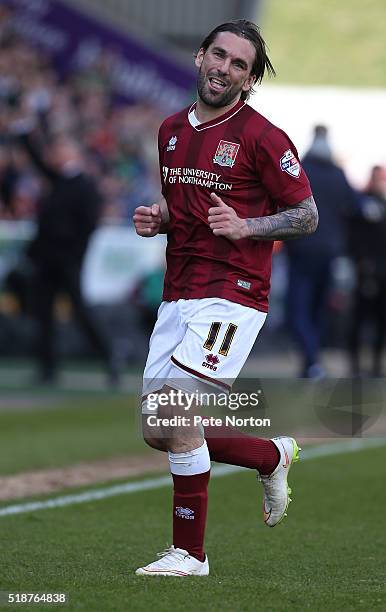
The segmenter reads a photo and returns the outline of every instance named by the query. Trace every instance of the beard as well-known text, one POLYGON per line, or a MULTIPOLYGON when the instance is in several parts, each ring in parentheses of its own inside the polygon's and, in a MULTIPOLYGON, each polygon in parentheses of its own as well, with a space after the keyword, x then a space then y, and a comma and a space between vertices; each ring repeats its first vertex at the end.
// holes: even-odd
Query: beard
MULTIPOLYGON (((207 76, 203 74, 202 69, 200 68, 197 79, 197 91, 200 98, 206 105, 215 108, 221 108, 229 105, 237 98, 241 91, 241 87, 235 85, 227 89, 222 93, 212 93, 209 88, 208 80, 207 76)), ((217 75, 210 75, 214 77, 217 75)), ((223 79, 219 75, 219 78, 223 79)))

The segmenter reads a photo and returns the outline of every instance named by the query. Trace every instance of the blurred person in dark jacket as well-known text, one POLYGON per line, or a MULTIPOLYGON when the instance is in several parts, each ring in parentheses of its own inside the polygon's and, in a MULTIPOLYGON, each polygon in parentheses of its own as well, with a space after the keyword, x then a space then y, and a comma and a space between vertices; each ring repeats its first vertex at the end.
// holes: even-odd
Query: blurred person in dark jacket
POLYGON ((83 153, 78 142, 69 136, 59 136, 50 142, 46 157, 42 153, 28 130, 19 130, 18 141, 28 152, 34 163, 46 179, 47 188, 39 203, 37 215, 37 233, 29 247, 28 254, 34 264, 35 270, 34 295, 38 328, 37 356, 39 367, 39 382, 53 382, 57 374, 57 354, 54 331, 54 307, 55 299, 59 293, 66 293, 71 299, 76 320, 92 345, 106 364, 111 384, 117 382, 117 373, 109 345, 94 322, 84 301, 81 288, 81 271, 84 257, 89 239, 97 225, 101 211, 101 197, 93 179, 84 173, 84 160, 83 153))
POLYGON ((322 335, 325 325, 329 291, 332 283, 332 264, 335 258, 344 253, 346 249, 346 216, 351 214, 357 207, 357 194, 350 186, 343 171, 334 161, 328 138, 328 131, 325 126, 319 125, 314 128, 313 141, 302 162, 305 171, 309 179, 319 211, 319 225, 315 233, 306 237, 302 237, 295 241, 287 241, 285 245, 287 250, 289 266, 288 297, 288 321, 293 335, 299 346, 302 356, 301 376, 308 378, 320 378, 326 375, 320 361, 320 351, 322 335))
POLYGON ((356 287, 353 298, 353 308, 351 326, 349 333, 349 346, 352 375, 356 377, 361 375, 360 351, 366 324, 370 323, 373 334, 371 345, 372 351, 372 357, 371 376, 378 377, 383 376, 382 356, 386 332, 386 170, 380 166, 373 166, 367 188, 365 189, 358 214, 353 217, 350 224, 350 252, 356 269, 356 287))

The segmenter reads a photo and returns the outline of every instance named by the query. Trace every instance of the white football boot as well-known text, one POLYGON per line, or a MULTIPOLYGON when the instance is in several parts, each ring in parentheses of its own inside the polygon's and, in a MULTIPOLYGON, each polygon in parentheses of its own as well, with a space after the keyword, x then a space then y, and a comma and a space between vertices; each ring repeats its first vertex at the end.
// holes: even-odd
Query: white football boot
POLYGON ((288 473, 292 464, 299 460, 299 448, 294 438, 281 436, 271 440, 279 450, 280 456, 279 462, 272 474, 268 476, 259 474, 257 478, 262 482, 264 488, 263 511, 264 522, 268 527, 273 527, 281 522, 287 515, 288 504, 292 501, 290 497, 291 489, 288 485, 287 481, 288 473))
POLYGON ((205 576, 209 575, 209 565, 207 555, 202 563, 194 557, 190 556, 186 550, 172 546, 170 548, 158 554, 159 559, 143 567, 138 568, 135 573, 138 575, 149 576, 174 576, 178 577, 193 576, 205 576))

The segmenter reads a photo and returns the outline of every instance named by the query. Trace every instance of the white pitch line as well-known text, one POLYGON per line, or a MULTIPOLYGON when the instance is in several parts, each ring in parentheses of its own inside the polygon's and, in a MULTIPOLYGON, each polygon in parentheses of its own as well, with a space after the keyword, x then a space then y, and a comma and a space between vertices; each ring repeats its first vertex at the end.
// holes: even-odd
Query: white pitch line
MULTIPOLYGON (((29 502, 11 505, 0 508, 0 517, 26 513, 45 509, 56 508, 96 501, 116 496, 156 489, 171 485, 171 477, 168 475, 134 482, 130 482, 93 490, 87 490, 78 494, 65 495, 42 501, 29 502)), ((350 453, 372 448, 386 446, 386 438, 373 439, 351 439, 335 443, 330 443, 304 449, 301 454, 302 461, 328 456, 350 453)), ((220 477, 243 471, 248 469, 229 465, 213 466, 211 473, 211 478, 220 477)))

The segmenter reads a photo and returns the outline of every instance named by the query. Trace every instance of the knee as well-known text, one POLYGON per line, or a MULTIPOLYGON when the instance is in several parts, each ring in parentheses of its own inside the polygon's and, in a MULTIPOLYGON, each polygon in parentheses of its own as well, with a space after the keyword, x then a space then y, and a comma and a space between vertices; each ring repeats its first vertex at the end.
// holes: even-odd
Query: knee
POLYGON ((144 431, 143 438, 144 440, 147 445, 152 448, 158 450, 163 451, 167 451, 167 450, 164 439, 156 438, 152 436, 145 432, 144 431))

